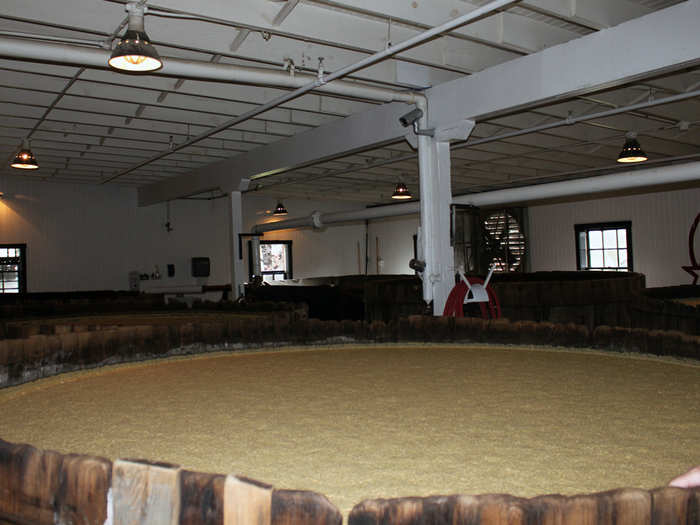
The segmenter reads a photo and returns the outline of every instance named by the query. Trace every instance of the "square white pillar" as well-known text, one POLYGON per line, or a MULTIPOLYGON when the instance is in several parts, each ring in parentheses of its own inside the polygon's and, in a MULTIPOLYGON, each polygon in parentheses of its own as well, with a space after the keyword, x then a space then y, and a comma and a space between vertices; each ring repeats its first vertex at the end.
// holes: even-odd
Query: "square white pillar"
POLYGON ((422 253, 425 259, 426 267, 423 273, 423 297, 426 302, 433 301, 433 314, 437 316, 442 315, 447 298, 454 285, 454 252, 450 242, 450 205, 452 200, 450 174, 450 142, 440 142, 433 137, 421 135, 418 140, 420 179, 421 227, 420 240, 422 244, 422 253))

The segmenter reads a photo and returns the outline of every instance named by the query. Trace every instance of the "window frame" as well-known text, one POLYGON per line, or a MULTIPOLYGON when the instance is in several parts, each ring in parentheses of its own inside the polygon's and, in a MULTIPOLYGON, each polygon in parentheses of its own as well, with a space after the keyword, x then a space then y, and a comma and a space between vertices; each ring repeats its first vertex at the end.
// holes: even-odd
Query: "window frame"
MULTIPOLYGON (((632 232, 632 225, 631 221, 612 221, 606 222, 579 224, 574 225, 575 234, 576 258, 577 271, 623 271, 634 272, 632 232), (615 268, 596 267, 592 268, 590 267, 582 268, 581 253, 582 249, 580 241, 580 234, 584 232, 587 234, 591 231, 599 230, 602 232, 608 230, 619 230, 624 228, 626 231, 627 270, 624 270, 619 266, 615 268)), ((585 247, 586 254, 590 262, 590 247, 585 247)), ((619 247, 615 249, 619 250, 619 247)))
MULTIPOLYGON (((292 244, 292 240, 260 240, 259 243, 260 246, 264 245, 279 244, 287 246, 287 264, 288 272, 279 272, 261 271, 264 280, 264 275, 269 275, 284 274, 284 279, 293 279, 293 267, 292 244)), ((253 279, 253 243, 249 239, 248 244, 249 279, 253 279)))
MULTIPOLYGON (((27 293, 27 278, 26 267, 27 247, 26 243, 9 243, 5 244, 0 244, 0 248, 7 249, 19 249, 20 253, 19 257, 18 280, 18 290, 17 295, 27 293)), ((0 289, 0 295, 16 295, 13 293, 4 291, 4 285, 0 289)), ((0 274, 5 273, 0 270, 0 274)))

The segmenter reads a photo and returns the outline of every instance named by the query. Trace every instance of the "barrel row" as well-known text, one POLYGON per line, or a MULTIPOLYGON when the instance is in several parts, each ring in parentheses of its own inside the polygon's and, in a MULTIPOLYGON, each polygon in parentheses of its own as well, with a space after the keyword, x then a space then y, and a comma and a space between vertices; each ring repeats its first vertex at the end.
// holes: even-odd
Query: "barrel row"
POLYGON ((509 495, 453 496, 367 500, 355 506, 349 516, 348 525, 413 525, 420 524, 443 525, 660 525, 687 525, 700 523, 700 488, 686 489, 665 487, 649 491, 637 489, 621 489, 601 493, 568 497, 557 495, 540 496, 530 499, 519 498, 509 495))
POLYGON ((0 340, 0 387, 14 385, 64 372, 99 366, 103 364, 135 361, 166 356, 260 347, 302 344, 375 343, 424 342, 429 343, 460 343, 464 342, 583 347, 700 359, 700 337, 678 332, 600 326, 590 331, 586 326, 573 324, 538 323, 525 321, 511 322, 505 319, 491 320, 421 316, 412 316, 387 323, 382 322, 301 320, 293 321, 277 316, 266 318, 231 318, 219 321, 189 323, 178 325, 131 326, 91 332, 73 332, 54 335, 38 335, 23 339, 0 340))
MULTIPOLYGON (((514 281, 500 275, 494 278, 491 284, 503 305, 508 305, 514 307, 536 305, 559 306, 569 306, 599 304, 615 302, 625 302, 636 299, 645 287, 645 279, 643 275, 637 273, 606 275, 605 278, 573 279, 569 272, 564 272, 563 276, 557 278, 555 273, 547 279, 548 274, 544 271, 538 280, 526 280, 514 281)), ((530 274, 534 278, 541 274, 530 274)), ((592 273, 584 276, 593 277, 592 273)))
POLYGON ((148 523, 194 525, 240 525, 251 523, 258 525, 341 525, 341 513, 322 495, 307 491, 277 490, 266 484, 242 477, 203 473, 182 469, 176 465, 138 460, 119 460, 112 462, 104 458, 44 451, 26 444, 14 444, 0 440, 0 522, 41 525, 66 524, 144 524, 148 523))

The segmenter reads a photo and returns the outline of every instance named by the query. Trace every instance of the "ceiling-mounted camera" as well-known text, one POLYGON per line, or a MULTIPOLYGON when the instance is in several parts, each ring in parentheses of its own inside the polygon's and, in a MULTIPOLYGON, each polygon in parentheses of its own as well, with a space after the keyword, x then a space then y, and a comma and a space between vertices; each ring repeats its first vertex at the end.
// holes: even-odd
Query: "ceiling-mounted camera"
POLYGON ((420 130, 418 127, 418 120, 423 117, 424 114, 422 110, 418 108, 416 108, 400 117, 399 120, 402 126, 406 127, 413 126, 413 130, 416 135, 434 136, 434 129, 430 129, 420 130))
POLYGON ((423 110, 416 108, 400 117, 399 120, 402 126, 407 127, 412 125, 418 121, 423 115, 423 110))

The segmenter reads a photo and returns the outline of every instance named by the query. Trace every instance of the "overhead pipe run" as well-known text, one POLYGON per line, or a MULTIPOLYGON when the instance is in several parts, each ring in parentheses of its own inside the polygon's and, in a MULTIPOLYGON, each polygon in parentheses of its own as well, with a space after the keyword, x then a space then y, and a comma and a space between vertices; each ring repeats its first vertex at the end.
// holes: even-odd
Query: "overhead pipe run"
MULTIPOLYGON (((200 80, 205 80, 288 88, 302 87, 317 79, 313 75, 297 73, 293 76, 285 72, 270 69, 192 61, 168 57, 164 61, 163 67, 153 74, 200 80)), ((0 56, 7 58, 45 62, 104 69, 109 69, 107 63, 110 57, 110 51, 70 45, 65 45, 0 35, 0 56)), ((351 81, 338 81, 331 84, 324 84, 314 88, 320 92, 382 102, 399 101, 409 103, 415 103, 415 94, 359 84, 351 81)))
MULTIPOLYGON (((479 207, 534 202, 566 197, 586 195, 680 183, 700 181, 700 162, 693 162, 679 165, 641 169, 600 176, 485 192, 454 197, 452 203, 479 207)), ((420 210, 420 204, 417 200, 405 204, 389 205, 350 211, 326 213, 314 212, 312 216, 270 223, 258 224, 253 227, 252 233, 259 234, 272 231, 305 227, 314 227, 318 228, 328 225, 355 221, 376 219, 417 214, 420 210)))

